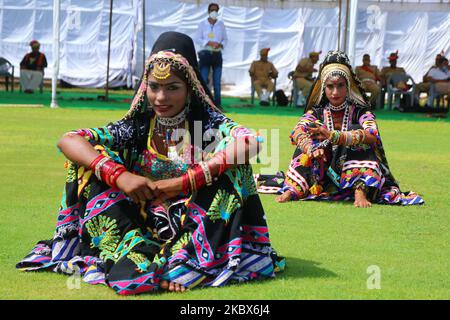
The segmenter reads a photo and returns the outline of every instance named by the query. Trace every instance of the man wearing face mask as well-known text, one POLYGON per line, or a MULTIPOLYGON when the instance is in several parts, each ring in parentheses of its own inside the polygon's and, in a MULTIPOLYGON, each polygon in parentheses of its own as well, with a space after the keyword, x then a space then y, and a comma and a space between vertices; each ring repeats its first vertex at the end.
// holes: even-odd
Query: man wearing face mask
POLYGON ((223 22, 218 20, 219 5, 215 3, 211 3, 208 7, 208 18, 199 24, 196 35, 196 39, 201 49, 198 53, 200 72, 204 81, 208 84, 210 70, 212 69, 212 74, 214 97, 214 102, 219 108, 221 105, 221 86, 222 64, 222 51, 227 41, 227 35, 225 26, 223 22))

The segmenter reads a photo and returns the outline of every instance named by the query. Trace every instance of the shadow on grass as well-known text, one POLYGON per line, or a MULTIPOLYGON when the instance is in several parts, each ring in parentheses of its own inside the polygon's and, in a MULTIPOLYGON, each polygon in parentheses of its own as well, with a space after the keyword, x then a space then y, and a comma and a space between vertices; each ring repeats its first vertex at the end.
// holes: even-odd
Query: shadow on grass
POLYGON ((338 277, 338 275, 331 271, 324 268, 319 267, 320 263, 315 261, 305 260, 293 257, 286 257, 286 267, 285 271, 277 274, 277 277, 284 279, 297 278, 317 278, 334 277, 338 277))

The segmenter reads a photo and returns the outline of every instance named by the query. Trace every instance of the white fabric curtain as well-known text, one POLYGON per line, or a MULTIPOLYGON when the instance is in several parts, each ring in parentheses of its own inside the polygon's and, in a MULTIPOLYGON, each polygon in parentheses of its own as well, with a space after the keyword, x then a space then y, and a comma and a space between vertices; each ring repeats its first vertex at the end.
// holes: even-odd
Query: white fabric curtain
POLYGON ((429 6, 424 4, 418 5, 407 4, 387 6, 382 4, 380 6, 363 2, 359 7, 356 43, 356 63, 361 65, 363 53, 371 54, 372 65, 385 66, 389 64, 387 58, 390 52, 400 51, 397 65, 404 68, 413 78, 417 82, 421 82, 423 76, 434 63, 436 54, 444 51, 445 56, 450 57, 450 4, 435 5, 429 6), (428 9, 433 11, 425 11, 421 9, 428 9))
MULTIPOLYGON (((276 8, 254 8, 233 6, 227 7, 221 7, 219 18, 223 20, 226 26, 229 40, 223 54, 224 61, 222 79, 224 86, 223 94, 246 96, 250 94, 250 81, 248 70, 253 60, 259 59, 259 49, 270 46, 269 58, 275 65, 279 72, 278 88, 288 89, 289 85, 288 73, 294 69, 300 58, 306 55, 311 51, 324 51, 337 49, 338 29, 338 7, 328 7, 312 8, 280 9, 276 8)), ((194 37, 198 25, 201 20, 207 18, 207 3, 200 5, 168 0, 153 0, 146 3, 146 52, 150 53, 151 47, 159 35, 164 31, 171 30, 182 32, 194 37)), ((139 76, 142 72, 142 54, 137 59, 135 75, 139 76)), ((138 40, 138 47, 142 46, 142 40, 138 40)))
MULTIPOLYGON (((290 85, 287 74, 294 69, 300 58, 307 56, 310 51, 322 51, 321 59, 326 52, 337 48, 338 34, 338 1, 236 1, 219 1, 221 7, 219 19, 223 20, 227 28, 229 40, 224 52, 224 65, 223 72, 224 94, 244 96, 250 94, 250 82, 248 70, 252 61, 259 58, 259 49, 270 46, 269 58, 279 70, 278 87, 289 91, 290 85), (265 3, 258 7, 250 6, 260 2, 265 3)), ((390 52, 399 51, 398 65, 404 67, 417 82, 421 81, 423 75, 434 62, 435 55, 443 50, 446 55, 450 56, 450 5, 448 0, 425 0, 434 3, 426 4, 360 0, 358 8, 355 58, 356 64, 360 64, 364 53, 372 54, 372 63, 381 67, 387 65, 387 57, 390 52)), ((58 77, 74 85, 85 87, 103 87, 106 82, 107 49, 109 18, 109 0, 61 0, 60 70, 58 77)), ((11 61, 18 68, 22 58, 30 49, 28 44, 33 38, 41 42, 41 51, 46 54, 49 66, 46 70, 46 78, 51 78, 53 61, 52 46, 52 0, 0 0, 0 55, 11 61)), ((114 0, 110 70, 110 86, 129 85, 141 75, 143 66, 142 29, 142 0, 114 0)), ((208 1, 146 0, 146 54, 148 55, 155 40, 164 31, 174 30, 186 33, 193 37, 199 22, 206 18, 208 1)), ((342 23, 345 15, 345 1, 343 1, 342 23)))
MULTIPOLYGON (((107 48, 109 20, 109 0, 61 0, 60 25, 60 61, 59 78, 77 86, 86 87, 103 87, 106 83, 107 48)), ((45 77, 50 78, 53 72, 53 27, 53 0, 0 0, 0 56, 5 57, 18 68, 21 60, 26 53, 30 51, 29 43, 33 38, 41 42, 41 52, 45 53, 49 65, 45 72, 45 77)), ((138 7, 138 1, 130 0, 125 1, 115 0, 113 8, 113 16, 110 72, 111 86, 123 85, 131 81, 131 67, 133 55, 133 36, 137 17, 135 8, 138 7)))

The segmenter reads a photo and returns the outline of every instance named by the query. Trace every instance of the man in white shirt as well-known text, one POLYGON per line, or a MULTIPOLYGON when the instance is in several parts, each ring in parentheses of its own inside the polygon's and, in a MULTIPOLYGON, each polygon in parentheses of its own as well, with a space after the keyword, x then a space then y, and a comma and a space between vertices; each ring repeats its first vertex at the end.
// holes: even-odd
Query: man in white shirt
POLYGON ((228 40, 224 23, 218 20, 219 5, 215 3, 210 3, 208 7, 208 19, 204 20, 199 24, 196 35, 196 40, 200 47, 199 53, 198 51, 200 72, 202 77, 206 84, 210 84, 208 80, 210 69, 212 69, 212 75, 214 94, 214 102, 219 108, 221 105, 221 86, 222 64, 222 50, 228 40))
POLYGON ((418 96, 423 92, 429 93, 430 87, 431 86, 430 77, 428 76, 428 72, 432 69, 436 67, 443 56, 440 52, 439 54, 437 54, 435 58, 435 62, 433 66, 428 69, 428 70, 423 77, 423 81, 419 83, 416 84, 416 95, 418 96))
MULTIPOLYGON (((427 74, 430 82, 434 85, 434 89, 437 93, 450 95, 450 76, 446 67, 448 64, 448 60, 443 56, 439 61, 439 62, 435 67, 431 68, 427 74)), ((430 96, 428 103, 430 105, 433 103, 430 100, 430 96)))

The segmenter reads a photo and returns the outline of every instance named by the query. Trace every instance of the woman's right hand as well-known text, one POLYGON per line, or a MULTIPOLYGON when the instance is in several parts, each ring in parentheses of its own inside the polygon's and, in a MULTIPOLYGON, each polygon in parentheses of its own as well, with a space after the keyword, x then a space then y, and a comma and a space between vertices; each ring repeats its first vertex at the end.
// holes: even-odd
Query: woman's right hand
POLYGON ((317 126, 307 128, 309 133, 310 133, 311 138, 316 139, 320 141, 323 141, 330 138, 331 133, 327 128, 320 126, 315 125, 317 126))
POLYGON ((326 157, 324 149, 319 148, 319 149, 314 150, 311 155, 312 158, 317 159, 323 158, 324 161, 326 161, 326 157))
POLYGON ((141 201, 145 201, 150 200, 156 198, 160 196, 160 192, 156 186, 154 182, 145 177, 134 174, 127 171, 123 173, 117 178, 116 183, 117 187, 125 193, 135 202, 139 204, 141 201))

